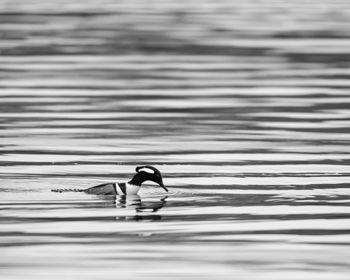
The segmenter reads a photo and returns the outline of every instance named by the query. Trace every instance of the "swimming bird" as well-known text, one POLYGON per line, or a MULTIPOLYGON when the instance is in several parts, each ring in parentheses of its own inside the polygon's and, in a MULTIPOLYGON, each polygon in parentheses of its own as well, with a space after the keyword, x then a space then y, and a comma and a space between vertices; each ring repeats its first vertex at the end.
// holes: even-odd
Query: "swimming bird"
POLYGON ((64 192, 68 191, 79 192, 84 192, 88 194, 105 195, 136 195, 140 189, 142 184, 146 181, 152 181, 156 183, 166 191, 168 192, 168 189, 164 186, 161 174, 159 170, 152 166, 145 165, 147 166, 137 166, 135 170, 136 173, 129 182, 115 183, 106 183, 102 184, 86 189, 53 189, 52 192, 64 192))

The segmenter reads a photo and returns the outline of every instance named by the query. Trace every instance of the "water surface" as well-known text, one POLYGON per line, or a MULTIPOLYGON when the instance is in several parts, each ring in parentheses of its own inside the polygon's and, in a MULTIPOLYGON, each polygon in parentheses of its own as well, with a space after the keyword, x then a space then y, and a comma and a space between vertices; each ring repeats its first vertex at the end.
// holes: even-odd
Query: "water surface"
POLYGON ((144 1, 76 1, 0 0, 0 162, 1 168, 0 195, 0 279, 207 279, 349 279, 350 211, 350 154, 349 150, 350 132, 350 71, 350 4, 347 0, 305 1, 211 1, 144 1), (137 164, 154 165, 162 171, 169 193, 150 184, 142 188, 138 197, 105 197, 73 193, 52 193, 53 188, 83 188, 104 182, 129 180, 137 164))

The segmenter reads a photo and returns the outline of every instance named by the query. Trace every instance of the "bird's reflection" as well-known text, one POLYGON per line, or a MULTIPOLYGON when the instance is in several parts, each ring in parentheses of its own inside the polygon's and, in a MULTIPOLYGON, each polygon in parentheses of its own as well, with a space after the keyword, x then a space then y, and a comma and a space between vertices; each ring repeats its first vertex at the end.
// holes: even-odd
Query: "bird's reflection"
POLYGON ((162 216, 158 214, 155 214, 158 210, 162 208, 166 203, 167 196, 162 197, 161 199, 149 201, 142 200, 139 195, 130 195, 126 196, 115 196, 113 205, 117 208, 131 209, 135 210, 135 215, 129 216, 119 216, 115 218, 119 220, 158 220, 162 219, 162 216))

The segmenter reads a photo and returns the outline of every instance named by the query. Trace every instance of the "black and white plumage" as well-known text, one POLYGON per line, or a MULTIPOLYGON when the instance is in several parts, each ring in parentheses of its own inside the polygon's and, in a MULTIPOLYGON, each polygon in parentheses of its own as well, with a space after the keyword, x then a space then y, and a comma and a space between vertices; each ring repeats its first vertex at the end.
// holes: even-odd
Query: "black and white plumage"
POLYGON ((148 181, 152 181, 156 183, 160 186, 166 191, 168 192, 168 189, 164 186, 161 174, 159 170, 152 166, 137 166, 136 169, 136 173, 130 181, 121 183, 106 183, 102 184, 86 189, 55 189, 51 191, 58 192, 72 191, 79 192, 84 192, 89 194, 104 195, 136 195, 140 189, 143 182, 148 181))

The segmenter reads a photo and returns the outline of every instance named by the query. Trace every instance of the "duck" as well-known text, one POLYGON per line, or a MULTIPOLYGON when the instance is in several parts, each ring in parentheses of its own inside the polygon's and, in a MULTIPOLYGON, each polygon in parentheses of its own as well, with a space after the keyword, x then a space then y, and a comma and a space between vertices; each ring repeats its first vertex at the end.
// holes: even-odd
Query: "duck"
POLYGON ((118 182, 105 183, 85 189, 53 189, 52 192, 65 192, 69 191, 78 192, 83 192, 88 194, 103 195, 119 195, 123 196, 130 195, 137 195, 140 189, 142 184, 147 181, 153 181, 161 187, 167 192, 169 191, 165 186, 163 182, 162 176, 159 170, 153 166, 147 165, 142 166, 137 166, 135 170, 136 172, 130 181, 118 183, 118 182))

